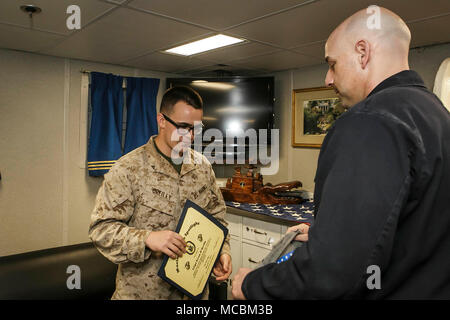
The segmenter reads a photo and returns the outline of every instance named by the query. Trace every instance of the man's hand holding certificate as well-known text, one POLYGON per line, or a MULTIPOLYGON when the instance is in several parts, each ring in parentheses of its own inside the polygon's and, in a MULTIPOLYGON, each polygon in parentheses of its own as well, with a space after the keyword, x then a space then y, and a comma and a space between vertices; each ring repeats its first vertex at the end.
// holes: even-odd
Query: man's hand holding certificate
POLYGON ((217 261, 215 266, 213 270, 214 275, 216 276, 216 280, 218 281, 222 281, 228 279, 232 271, 231 257, 227 254, 222 254, 217 261))
POLYGON ((186 244, 185 252, 180 258, 179 256, 174 259, 165 258, 158 273, 161 278, 178 288, 193 299, 198 299, 200 298, 215 264, 217 262, 214 273, 219 281, 227 278, 231 272, 230 261, 230 257, 226 255, 219 256, 228 231, 224 226, 204 210, 192 202, 187 201, 176 230, 186 244))
POLYGON ((178 256, 182 256, 186 251, 186 244, 184 240, 180 235, 175 232, 168 230, 161 231, 156 231, 152 232, 146 240, 146 246, 155 252, 161 252, 174 259, 178 256))

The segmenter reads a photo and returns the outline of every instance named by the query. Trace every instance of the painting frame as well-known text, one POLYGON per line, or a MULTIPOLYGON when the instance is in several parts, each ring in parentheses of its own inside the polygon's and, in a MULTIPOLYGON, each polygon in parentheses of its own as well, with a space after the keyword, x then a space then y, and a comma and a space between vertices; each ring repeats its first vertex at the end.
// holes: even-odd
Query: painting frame
MULTIPOLYGON (((309 134, 308 131, 305 135, 305 110, 311 102, 319 101, 326 104, 335 106, 340 105, 341 109, 340 101, 338 96, 332 87, 313 87, 315 88, 297 89, 292 90, 292 128, 291 141, 292 147, 315 148, 321 148, 321 146, 325 137, 326 133, 319 133, 309 134)), ((328 124, 330 127, 334 120, 328 124)), ((331 108, 328 107, 327 110, 331 108)))

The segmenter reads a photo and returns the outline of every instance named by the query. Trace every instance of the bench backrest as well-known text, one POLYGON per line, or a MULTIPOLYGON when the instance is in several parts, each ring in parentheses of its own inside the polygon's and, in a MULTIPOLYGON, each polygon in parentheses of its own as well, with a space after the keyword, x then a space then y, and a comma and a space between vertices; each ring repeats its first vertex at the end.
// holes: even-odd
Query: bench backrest
POLYGON ((115 287, 115 278, 118 267, 101 255, 91 242, 74 245, 54 248, 13 255, 0 257, 0 299, 62 299, 109 299, 113 294, 115 287), (79 266, 80 283, 80 289, 68 289, 77 283, 75 278, 79 266), (78 266, 70 268, 68 266, 78 266))

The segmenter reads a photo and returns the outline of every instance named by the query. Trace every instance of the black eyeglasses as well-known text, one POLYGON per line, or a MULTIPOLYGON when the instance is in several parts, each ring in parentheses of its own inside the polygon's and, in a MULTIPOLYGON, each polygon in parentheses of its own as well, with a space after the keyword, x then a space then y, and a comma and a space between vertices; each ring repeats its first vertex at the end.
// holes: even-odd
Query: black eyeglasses
POLYGON ((199 134, 204 127, 204 124, 200 122, 199 124, 193 125, 186 123, 178 123, 174 121, 164 114, 162 114, 165 119, 169 122, 176 127, 177 130, 180 135, 185 135, 191 132, 194 134, 199 134))

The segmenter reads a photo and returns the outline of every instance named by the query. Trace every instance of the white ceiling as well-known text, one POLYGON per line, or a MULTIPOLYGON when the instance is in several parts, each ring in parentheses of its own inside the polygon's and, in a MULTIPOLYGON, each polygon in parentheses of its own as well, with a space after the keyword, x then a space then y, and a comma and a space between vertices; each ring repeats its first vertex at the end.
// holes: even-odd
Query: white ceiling
POLYGON ((0 47, 57 56, 109 63, 191 76, 208 76, 221 74, 238 75, 255 75, 323 63, 323 46, 330 32, 349 15, 372 4, 383 6, 397 13, 409 24, 413 37, 411 47, 415 47, 450 42, 450 0, 259 0, 43 0, 0 0, 0 47), (183 57, 160 53, 165 49, 217 33, 221 33, 247 39, 244 43, 189 57, 183 57), (69 30, 66 26, 67 6, 77 4, 81 10, 81 30, 69 30), (33 16, 32 23, 27 15, 18 8, 25 4, 34 4, 43 9, 41 13, 33 16))

